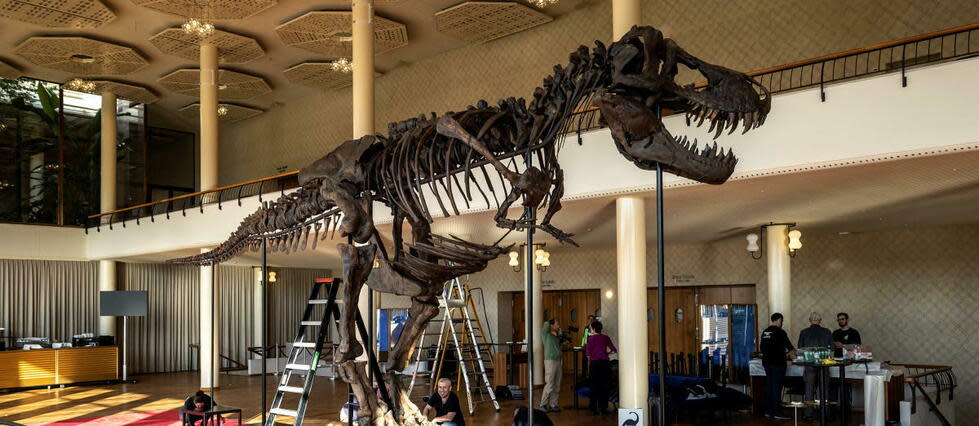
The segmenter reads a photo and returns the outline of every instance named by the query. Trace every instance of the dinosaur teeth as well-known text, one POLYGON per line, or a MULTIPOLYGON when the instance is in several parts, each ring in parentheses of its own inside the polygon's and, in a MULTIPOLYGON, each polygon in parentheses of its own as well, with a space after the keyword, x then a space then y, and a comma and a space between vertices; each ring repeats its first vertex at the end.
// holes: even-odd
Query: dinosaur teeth
POLYGON ((722 121, 722 125, 717 127, 716 131, 714 133, 714 139, 717 139, 721 134, 724 129, 725 125, 723 120, 720 121, 722 121))
POLYGON ((737 129, 740 119, 739 115, 735 113, 730 113, 729 116, 731 125, 728 134, 729 135, 733 134, 733 132, 737 129))

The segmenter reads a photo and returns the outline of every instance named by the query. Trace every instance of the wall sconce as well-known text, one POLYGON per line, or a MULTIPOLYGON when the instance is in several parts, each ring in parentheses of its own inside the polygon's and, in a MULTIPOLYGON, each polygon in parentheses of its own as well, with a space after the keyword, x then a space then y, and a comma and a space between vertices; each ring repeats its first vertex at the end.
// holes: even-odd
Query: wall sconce
POLYGON ((273 283, 277 282, 277 272, 275 271, 268 271, 268 275, 267 280, 268 283, 273 283))
POLYGON ((614 297, 614 293, 613 290, 607 290, 605 293, 605 297, 608 299, 612 299, 614 297))
MULTIPOLYGON (((534 247, 539 247, 534 252, 534 263, 538 271, 545 272, 550 265, 550 253, 544 249, 545 244, 535 244, 534 247)), ((514 272, 521 272, 521 266, 519 258, 521 254, 517 251, 512 251, 508 253, 509 259, 508 265, 512 268, 514 272)), ((522 243, 521 247, 526 247, 526 245, 522 243)))
POLYGON ((788 238, 789 257, 795 257, 796 251, 802 248, 802 244, 801 240, 802 234, 800 230, 790 228, 796 227, 796 223, 768 223, 770 224, 760 226, 759 233, 749 233, 746 237, 747 243, 746 250, 749 251, 753 259, 757 260, 763 258, 763 246, 759 244, 759 239, 762 238, 767 227, 778 225, 785 225, 789 227, 788 238), (758 253, 757 258, 755 253, 758 253))

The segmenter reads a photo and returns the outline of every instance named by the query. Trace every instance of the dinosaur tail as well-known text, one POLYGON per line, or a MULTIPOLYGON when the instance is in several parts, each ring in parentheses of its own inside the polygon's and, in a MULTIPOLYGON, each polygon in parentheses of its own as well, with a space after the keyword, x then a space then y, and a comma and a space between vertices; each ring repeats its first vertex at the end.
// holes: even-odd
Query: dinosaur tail
POLYGON ((322 198, 316 182, 311 182, 294 192, 287 194, 272 202, 268 202, 243 220, 235 231, 219 246, 205 253, 193 256, 168 260, 168 263, 199 265, 208 265, 221 263, 238 255, 247 248, 257 251, 261 246, 262 239, 268 240, 268 247, 273 251, 282 251, 289 252, 306 248, 309 242, 310 232, 315 230, 311 245, 315 249, 322 228, 324 239, 332 223, 334 232, 341 212, 333 202, 322 198))

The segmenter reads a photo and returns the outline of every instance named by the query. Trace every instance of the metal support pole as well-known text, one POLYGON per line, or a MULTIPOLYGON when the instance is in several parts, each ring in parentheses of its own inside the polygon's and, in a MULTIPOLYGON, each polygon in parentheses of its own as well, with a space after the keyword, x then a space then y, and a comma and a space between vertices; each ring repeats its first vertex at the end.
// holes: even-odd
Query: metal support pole
POLYGON ((666 320, 665 303, 664 222, 663 205, 663 173, 661 164, 656 162, 656 190, 657 252, 657 268, 658 302, 659 319, 658 323, 660 359, 658 367, 659 389, 658 426, 666 426, 666 387, 665 383, 666 371, 666 337, 665 324, 666 320))
POLYGON ((212 408, 217 405, 214 394, 215 374, 213 363, 213 358, 217 356, 219 360, 217 367, 219 370, 221 365, 219 351, 217 354, 213 353, 220 350, 214 343, 214 338, 213 333, 215 333, 215 299, 216 271, 217 265, 212 263, 211 266, 211 292, 210 327, 212 335, 210 337, 211 341, 211 358, 206 361, 212 364, 210 371, 209 387, 211 400, 211 406, 212 408))
MULTIPOLYGON (((525 207, 526 244, 524 268, 526 272, 525 296, 525 320, 528 360, 528 425, 534 425, 534 396, 534 349, 534 332, 540 324, 533 324, 533 293, 534 261, 533 254, 535 225, 536 219, 536 206, 525 207)), ((532 166, 532 155, 528 152, 525 157, 525 166, 528 171, 532 166)))
MULTIPOLYGON (((367 297, 368 311, 369 315, 366 321, 370 321, 367 325, 367 340, 370 347, 370 351, 373 352, 375 344, 375 336, 374 338, 375 330, 375 320, 373 296, 374 291, 367 286, 367 297)), ((372 391, 374 388, 374 371, 372 366, 368 366, 368 370, 369 382, 371 383, 372 391)), ((372 363, 374 361, 368 360, 372 363)))
POLYGON ((261 285, 261 318, 262 338, 261 347, 262 402, 262 424, 266 424, 267 404, 267 350, 268 346, 267 337, 267 277, 267 241, 264 237, 261 241, 261 272, 262 276, 261 285))

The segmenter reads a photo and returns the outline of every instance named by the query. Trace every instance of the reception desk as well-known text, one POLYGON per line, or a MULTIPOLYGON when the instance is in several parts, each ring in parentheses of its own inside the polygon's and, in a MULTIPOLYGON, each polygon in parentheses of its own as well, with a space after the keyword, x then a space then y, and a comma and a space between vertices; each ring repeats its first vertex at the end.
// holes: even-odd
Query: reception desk
POLYGON ((0 351, 0 389, 67 384, 118 379, 118 348, 114 346, 96 347, 0 351))

